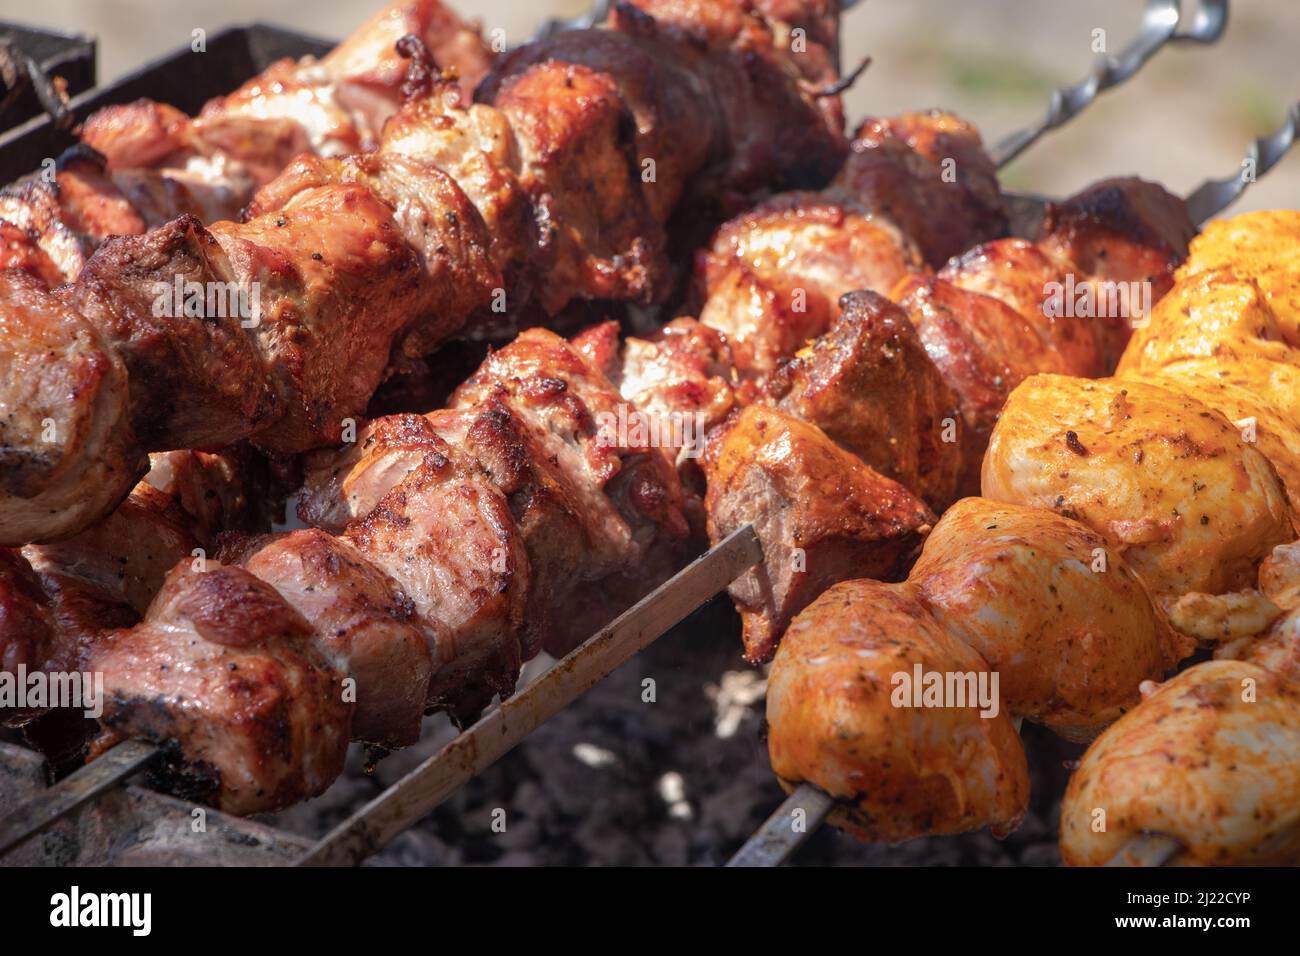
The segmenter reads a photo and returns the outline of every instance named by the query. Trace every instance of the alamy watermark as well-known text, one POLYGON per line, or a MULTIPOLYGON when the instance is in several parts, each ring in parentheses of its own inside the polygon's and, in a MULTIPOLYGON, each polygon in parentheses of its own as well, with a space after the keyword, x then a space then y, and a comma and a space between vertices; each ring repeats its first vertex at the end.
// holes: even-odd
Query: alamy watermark
POLYGON ((664 415, 643 412, 626 405, 619 405, 617 412, 603 411, 596 414, 597 443, 602 447, 636 448, 651 447, 680 449, 681 457, 696 458, 703 453, 705 442, 706 416, 702 413, 671 412, 664 415))
POLYGON ((153 286, 154 297, 152 312, 155 317, 215 319, 220 318, 238 318, 242 328, 253 328, 260 325, 261 311, 260 283, 254 281, 245 285, 237 282, 207 282, 187 281, 177 273, 172 283, 158 282, 153 286))
POLYGON ((1066 273, 1064 282, 1050 281, 1044 284, 1043 314, 1053 318, 1125 318, 1133 328, 1143 328, 1149 323, 1152 306, 1152 289, 1150 281, 1135 281, 1121 282, 1106 280, 1076 282, 1073 273, 1066 273))
POLYGON ((995 671, 926 671, 919 662, 914 664, 912 671, 897 671, 891 677, 891 703, 897 708, 959 708, 978 707, 981 717, 991 719, 996 717, 1000 711, 999 674, 995 671))
POLYGON ((36 670, 29 672, 24 664, 19 664, 15 672, 0 671, 0 708, 31 709, 81 709, 87 718, 96 719, 102 715, 104 698, 104 677, 102 672, 54 671, 36 670))

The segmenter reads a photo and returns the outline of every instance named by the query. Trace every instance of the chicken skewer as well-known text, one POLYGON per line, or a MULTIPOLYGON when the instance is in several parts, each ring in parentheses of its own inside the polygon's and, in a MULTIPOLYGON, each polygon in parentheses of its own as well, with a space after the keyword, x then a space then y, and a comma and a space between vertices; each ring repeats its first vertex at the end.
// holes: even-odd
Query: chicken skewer
POLYGON ((393 45, 405 34, 420 36, 441 64, 458 72, 466 97, 490 67, 493 56, 476 34, 437 0, 393 0, 322 59, 280 60, 229 95, 210 102, 194 119, 165 104, 146 100, 102 108, 82 124, 79 143, 58 159, 53 177, 43 170, 0 190, 0 268, 19 267, 53 287, 76 278, 92 251, 109 235, 139 235, 185 213, 207 222, 237 218, 254 193, 302 151, 331 157, 372 148, 384 121, 397 110, 405 68, 393 45))
MULTIPOLYGON (((1130 401, 1145 402, 1149 407, 1158 396, 1142 391, 1136 375, 1144 355, 1165 362, 1163 375, 1168 377, 1170 383, 1191 382, 1197 394, 1210 396, 1209 403, 1235 418, 1240 411, 1239 403, 1244 403, 1261 416, 1261 421, 1268 423, 1260 427, 1271 433, 1268 441, 1261 440, 1261 447, 1268 455, 1288 485, 1292 484, 1293 464, 1291 460, 1294 454, 1287 438, 1288 430, 1280 424, 1280 419, 1274 414, 1265 414, 1272 404, 1285 397, 1286 391, 1269 393, 1268 389, 1279 386, 1265 384, 1263 393, 1258 390, 1259 379, 1244 366, 1241 379, 1235 379, 1231 389, 1225 384, 1209 385, 1204 376, 1205 370, 1198 367, 1195 361, 1181 363, 1169 360, 1179 358, 1179 332, 1176 325, 1166 318, 1176 315, 1188 299, 1188 286, 1193 286, 1192 292, 1211 302, 1219 301, 1224 303, 1224 308, 1231 309, 1232 293, 1212 291, 1215 286, 1234 281, 1230 276, 1226 278, 1216 273, 1206 273, 1209 278, 1197 282, 1194 276, 1183 275, 1184 287, 1178 292, 1177 301, 1166 302, 1158 312, 1159 318, 1152 327, 1141 332, 1142 338, 1131 347, 1120 373, 1127 376, 1118 380, 1125 389, 1130 401), (1162 336, 1173 336, 1173 345, 1164 345, 1162 336), (1257 382, 1254 389, 1245 382, 1257 382)), ((1157 596, 1197 587, 1211 588, 1218 590, 1235 582, 1224 578, 1225 572, 1231 576, 1237 559, 1219 560, 1210 557, 1192 565, 1175 557, 1187 532, 1175 532, 1171 539, 1152 540, 1149 544, 1134 540, 1128 547, 1129 554, 1140 560, 1144 578, 1157 596), (1191 578, 1187 576, 1189 571, 1195 572, 1191 578)), ((985 494, 992 492, 999 498, 1042 507, 1054 507, 1058 510, 1073 508, 1071 502, 1081 502, 1080 493, 1086 496, 1087 491, 1074 487, 1061 498, 1033 496, 1026 500, 1021 493, 1009 490, 1004 478, 991 489, 988 478, 991 468, 994 475, 1029 474, 1032 469, 1025 466, 1025 454, 1034 455, 1038 452, 1028 452, 1028 446, 1019 443, 1016 451, 1000 448, 996 442, 986 461, 985 494), (1004 473, 998 470, 1011 463, 1018 463, 1004 473)), ((998 424, 999 430, 1011 435, 1045 414, 1054 428, 1062 416, 1068 421, 1074 414, 1070 413, 1060 416, 1051 414, 1052 405, 1045 405, 1041 388, 1036 392, 1031 388, 1037 380, 1031 378, 1014 395, 1008 413, 1011 417, 998 424)), ((1272 539, 1286 539, 1292 525, 1277 526, 1272 534, 1258 535, 1253 528, 1234 523, 1229 519, 1221 525, 1216 519, 1213 523, 1223 529, 1212 534, 1235 536, 1221 545, 1224 554, 1236 554, 1234 540, 1258 553, 1260 547, 1267 547, 1272 539)), ((1220 234, 1230 233, 1235 241, 1217 243, 1223 264, 1231 263, 1238 256, 1248 263, 1248 268, 1267 269, 1269 265, 1264 253, 1241 252, 1242 237, 1249 235, 1250 226, 1235 227, 1231 222, 1220 226, 1220 234)), ((1117 463, 1108 457, 1111 453, 1109 446, 1100 439, 1088 437, 1093 433, 1080 428, 1078 434, 1082 437, 1077 440, 1081 448, 1091 449, 1084 454, 1102 453, 1104 457, 1099 462, 1102 468, 1113 467, 1117 463)), ((1287 279, 1285 269, 1272 272, 1255 272, 1254 275, 1267 277, 1266 289, 1270 297, 1275 296, 1277 302, 1285 302, 1285 291, 1287 279)), ((1104 734, 1102 740, 1122 733, 1121 728, 1135 724, 1140 726, 1142 718, 1151 719, 1153 705, 1149 703, 1139 707, 1104 734)), ((1169 841, 1147 840, 1137 859, 1158 860, 1169 857, 1171 851, 1169 841)), ((1216 347, 1213 354, 1225 356, 1229 360, 1241 360, 1251 347, 1249 338, 1238 340, 1233 333, 1228 333, 1234 343, 1232 352, 1225 352, 1222 346, 1216 347)), ((1207 240, 1201 242, 1201 262, 1190 264, 1188 268, 1196 272, 1204 272, 1214 266, 1214 256, 1205 254, 1215 246, 1207 240), (1204 262, 1207 258, 1212 262, 1208 267, 1204 262)), ((1199 329, 1211 327, 1195 311, 1196 307, 1192 306, 1191 317, 1187 321, 1199 329)), ((1239 319, 1251 328, 1267 327, 1268 321, 1243 316, 1239 319)), ((1257 234, 1268 235, 1268 229, 1286 229, 1284 222, 1275 225, 1267 221, 1255 230, 1257 234)), ((1250 502, 1255 500, 1255 492, 1240 488, 1234 495, 1239 501, 1250 502)), ((1077 484, 1082 481, 1084 489, 1095 478, 1079 477, 1078 466, 1068 469, 1075 474, 1070 479, 1077 484)), ((1079 798, 1079 803, 1086 808, 1100 805, 1099 797, 1079 798)), ((1090 517, 1088 512, 1070 511, 1087 522, 1096 523, 1096 516, 1090 517)), ((741 859, 751 858, 757 847, 746 847, 741 859)), ((1214 482, 1203 476, 1198 481, 1200 487, 1212 486, 1214 482)), ((1132 853, 1123 850, 1116 860, 1132 860, 1132 853)), ((1086 833, 1088 829, 1086 823, 1075 826, 1073 833, 1086 833)), ((1077 398, 1063 400, 1066 404, 1054 406, 1061 409, 1077 403, 1077 398)), ((1180 417, 1184 421, 1196 421, 1195 412, 1180 417)), ((1104 752, 1099 741, 1090 752, 1090 757, 1095 751, 1104 752)), ((1231 319, 1227 324, 1220 318, 1219 327, 1231 326, 1231 319)), ((1088 810, 1081 810, 1077 817, 1086 818, 1088 810)), ((1193 336, 1183 339, 1184 343, 1197 341, 1193 336)), ((1285 360, 1274 354, 1271 361, 1285 360)), ((1239 508, 1235 512, 1244 517, 1245 511, 1239 508)), ((1061 384, 1078 380, 1060 379, 1061 384)), ((1167 802, 1167 796, 1156 802, 1163 804, 1167 802)), ((1200 670, 1201 666, 1186 673, 1191 674, 1200 670)), ((1171 468, 1187 467, 1174 463, 1171 468)), ((1220 517, 1227 518, 1227 512, 1220 512, 1220 517)), ((1134 775, 1128 772, 1127 779, 1134 779, 1134 775)), ((1280 500, 1284 500, 1279 489, 1277 493, 1280 500)), ((803 797, 805 793, 797 793, 795 797, 803 797)), ((1076 779, 1076 783, 1083 777, 1081 773, 1076 779)), ((1152 464, 1153 468, 1159 469, 1159 464, 1152 464)), ((1203 525, 1212 522, 1202 520, 1203 525)), ((1147 778, 1139 773, 1136 777, 1147 778)), ((1106 759, 1098 755, 1097 760, 1106 759)), ((1281 267, 1273 266, 1276 271, 1281 267)), ((1147 446, 1152 449, 1158 446, 1147 446)))

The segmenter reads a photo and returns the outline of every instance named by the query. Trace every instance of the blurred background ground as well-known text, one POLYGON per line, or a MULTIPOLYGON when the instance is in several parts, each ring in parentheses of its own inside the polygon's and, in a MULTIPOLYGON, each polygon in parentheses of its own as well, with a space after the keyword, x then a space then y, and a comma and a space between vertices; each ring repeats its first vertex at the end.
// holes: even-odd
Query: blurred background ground
MULTIPOLYGON (((1007 185, 1060 196, 1102 175, 1137 173, 1183 193, 1208 175, 1224 176, 1236 171, 1249 138, 1277 127, 1287 104, 1300 99, 1296 49, 1300 46, 1300 4, 1293 0, 1236 0, 1226 37, 1214 48, 1185 46, 1163 50, 1133 84, 1109 93, 1075 126, 1054 135, 1005 171, 1007 185)), ((850 118, 939 105, 959 111, 980 125, 990 142, 1037 116, 1044 108, 1051 88, 1082 78, 1092 61, 1092 30, 1105 29, 1109 51, 1118 51, 1139 27, 1142 5, 1138 0, 866 0, 846 16, 845 63, 870 53, 874 64, 848 98, 850 118)), ((100 38, 100 80, 109 80, 166 51, 189 43, 190 32, 261 20, 328 37, 341 37, 379 6, 379 0, 44 0, 38 4, 0 0, 0 18, 88 33, 100 38)), ((480 19, 487 29, 503 27, 510 42, 523 38, 546 14, 570 15, 586 8, 586 0, 450 0, 462 14, 480 19)), ((1237 209, 1293 207, 1300 201, 1300 154, 1299 150, 1248 193, 1237 209)))

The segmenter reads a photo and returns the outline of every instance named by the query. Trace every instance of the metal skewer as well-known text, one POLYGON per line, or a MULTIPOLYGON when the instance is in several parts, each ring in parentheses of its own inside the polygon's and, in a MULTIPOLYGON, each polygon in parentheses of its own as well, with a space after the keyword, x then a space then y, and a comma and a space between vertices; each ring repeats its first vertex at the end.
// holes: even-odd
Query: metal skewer
POLYGON ((1073 85, 1054 91, 1048 111, 1037 123, 1008 135, 989 151, 998 168, 1009 163, 1045 133, 1068 122, 1089 106, 1100 93, 1126 82, 1159 50, 1168 42, 1215 43, 1226 29, 1228 14, 1228 0, 1200 0, 1198 12, 1191 20, 1191 27, 1180 31, 1181 12, 1179 0, 1147 0, 1141 31, 1137 37, 1117 55, 1103 57, 1086 78, 1073 85))
POLYGON ((140 741, 125 741, 115 746, 89 764, 78 769, 55 786, 43 791, 17 808, 0 820, 0 856, 4 855, 90 800, 123 782, 149 764, 160 752, 156 746, 140 741))
POLYGON ((726 865, 730 867, 774 867, 783 862, 803 845, 828 817, 835 804, 834 799, 822 791, 808 784, 801 784, 771 815, 730 860, 726 865))
POLYGON ((464 784, 498 760, 547 719, 559 712, 614 670, 731 583, 739 575, 763 561, 763 554, 753 527, 748 524, 727 537, 613 621, 518 694, 510 698, 320 840, 296 865, 356 865, 434 809, 464 784))
POLYGON ((1107 863, 1107 867, 1131 867, 1135 866, 1158 867, 1163 866, 1170 862, 1182 852, 1181 844, 1171 837, 1160 834, 1149 833, 1130 840, 1127 845, 1107 863))
POLYGON ((1295 103, 1290 109, 1282 125, 1273 134, 1255 139, 1249 147, 1240 171, 1236 175, 1218 180, 1208 180, 1192 192, 1185 201, 1189 215, 1198 224, 1207 220, 1236 201, 1251 183, 1274 167, 1294 144, 1300 129, 1300 103, 1295 103))

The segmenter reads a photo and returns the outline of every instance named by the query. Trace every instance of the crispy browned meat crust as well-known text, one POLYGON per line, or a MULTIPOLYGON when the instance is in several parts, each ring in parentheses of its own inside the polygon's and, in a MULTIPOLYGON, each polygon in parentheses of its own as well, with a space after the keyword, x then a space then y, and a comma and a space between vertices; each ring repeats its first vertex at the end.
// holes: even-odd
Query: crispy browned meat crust
MULTIPOLYGON (((0 501, 0 543, 16 544, 70 534, 111 510, 128 492, 145 449, 217 446, 246 436, 270 452, 294 452, 335 442, 346 419, 360 417, 396 350, 418 354, 501 308, 514 315, 536 304, 552 312, 574 298, 654 299, 668 293, 665 222, 673 210, 710 194, 771 189, 831 174, 842 152, 844 139, 780 38, 784 28, 738 0, 709 4, 675 3, 619 6, 608 30, 564 34, 511 55, 480 85, 477 104, 466 108, 438 82, 412 83, 411 98, 388 125, 377 152, 340 159, 307 156, 260 192, 246 222, 203 225, 184 216, 146 234, 106 241, 67 290, 29 303, 29 311, 72 311, 53 352, 115 373, 82 389, 77 406, 88 427, 38 448, 47 470, 70 479, 41 481, 25 463, 38 453, 28 431, 5 433, 0 484, 23 487, 0 501), (197 315, 158 304, 177 280, 228 300, 197 315), (76 485, 79 509, 59 516, 72 475, 93 468, 112 476, 76 485)), ((18 367, 29 360, 19 341, 0 356, 18 367)), ((37 421, 55 413, 51 394, 31 407, 37 421)))
POLYGON ((393 0, 323 59, 280 60, 227 96, 212 100, 193 118, 165 104, 147 100, 106 107, 91 115, 79 130, 80 145, 59 159, 53 178, 37 173, 0 192, 0 228, 12 230, 0 248, 0 268, 22 268, 53 286, 75 278, 92 249, 109 236, 139 234, 186 213, 206 222, 237 218, 258 187, 272 179, 294 156, 306 151, 327 157, 372 148, 384 123, 399 107, 406 66, 393 46, 408 33, 421 38, 440 66, 455 70, 467 95, 491 67, 493 56, 478 34, 437 0, 393 0), (82 254, 70 254, 70 239, 82 254))

